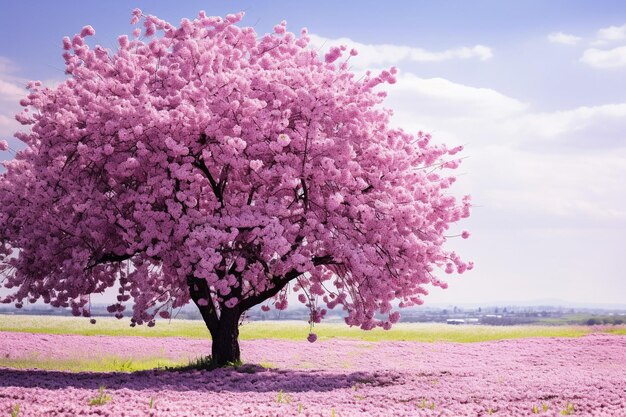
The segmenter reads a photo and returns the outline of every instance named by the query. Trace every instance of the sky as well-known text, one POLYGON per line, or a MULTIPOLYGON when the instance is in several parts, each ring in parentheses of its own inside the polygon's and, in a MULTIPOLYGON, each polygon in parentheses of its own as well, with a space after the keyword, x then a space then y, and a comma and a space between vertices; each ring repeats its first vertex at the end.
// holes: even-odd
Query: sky
MULTIPOLYGON (((384 106, 394 109, 393 124, 410 132, 429 131, 437 142, 465 146, 455 194, 472 194, 474 206, 471 218, 457 226, 472 233, 468 240, 450 239, 449 246, 477 265, 474 270, 461 276, 447 276, 448 290, 433 289, 425 304, 541 304, 614 305, 626 307, 626 270, 622 258, 626 245, 626 3, 622 1, 342 1, 196 1, 72 2, 23 1, 1 3, 0 21, 0 138, 19 148, 12 134, 21 127, 12 119, 27 81, 35 78, 51 85, 64 80, 61 39, 89 24, 96 28, 95 42, 113 48, 118 35, 131 32, 130 13, 134 6, 176 24, 184 17, 194 18, 201 9, 214 16, 243 10, 246 14, 242 25, 253 26, 260 36, 284 19, 294 33, 307 26, 314 46, 322 51, 343 43, 360 51, 350 62, 352 71, 379 70, 395 66, 399 71, 398 83, 385 88, 390 92, 384 106)), ((10 152, 0 152, 0 160, 12 158, 10 152)))

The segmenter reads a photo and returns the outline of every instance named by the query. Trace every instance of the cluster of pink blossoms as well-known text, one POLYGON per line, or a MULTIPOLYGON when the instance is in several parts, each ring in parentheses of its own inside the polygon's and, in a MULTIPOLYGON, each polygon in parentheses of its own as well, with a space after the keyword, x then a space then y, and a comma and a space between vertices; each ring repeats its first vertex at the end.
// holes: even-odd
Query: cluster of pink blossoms
POLYGON ((31 130, 16 136, 28 146, 5 165, 7 171, 0 176, 0 274, 6 276, 4 285, 16 291, 2 301, 19 305, 40 299, 56 307, 71 307, 76 315, 89 316, 89 295, 118 285, 118 301, 108 311, 122 318, 128 301, 133 299, 133 323, 150 323, 193 299, 200 307, 204 302, 218 310, 245 309, 270 299, 279 310, 287 307, 287 289, 302 293, 315 321, 323 317, 324 308, 340 307, 347 311, 346 323, 368 329, 378 326, 388 328, 400 318, 391 303, 399 299, 401 307, 421 304, 429 284, 446 288, 438 273, 461 273, 473 267, 445 247, 448 226, 469 215, 469 196, 459 201, 447 192, 455 178, 445 172, 459 165, 455 155, 460 149, 431 144, 429 134, 414 135, 389 126, 390 111, 380 108, 385 95, 377 86, 395 82, 395 69, 357 79, 341 60, 347 48, 335 47, 322 59, 310 47, 306 29, 298 36, 286 31, 284 21, 272 33, 259 38, 252 28, 237 26, 244 13, 219 18, 201 14, 194 20, 183 19, 178 27, 135 9, 132 23, 143 22, 143 37, 122 35, 115 49, 87 43, 95 31, 90 25, 63 43, 67 79, 55 88, 45 88, 38 82, 29 83, 30 94, 20 102, 26 108, 16 118, 31 130), (376 320, 375 313, 387 315, 388 319, 376 320))

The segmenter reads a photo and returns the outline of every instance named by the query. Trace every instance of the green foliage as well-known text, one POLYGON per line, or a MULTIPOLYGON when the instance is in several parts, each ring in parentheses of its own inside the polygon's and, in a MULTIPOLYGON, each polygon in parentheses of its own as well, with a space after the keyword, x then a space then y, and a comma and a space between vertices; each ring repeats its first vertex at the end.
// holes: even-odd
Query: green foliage
POLYGON ((180 361, 175 361, 168 358, 158 357, 130 358, 126 358, 118 356, 111 356, 99 358, 71 358, 67 359, 47 358, 33 355, 32 357, 26 358, 16 358, 4 357, 0 358, 0 367, 8 367, 18 369, 31 369, 36 368, 46 370, 58 370, 76 372, 130 372, 179 366, 186 364, 188 360, 180 361))
POLYGON ((435 408, 435 402, 433 401, 432 400, 429 404, 425 398, 422 398, 421 402, 418 404, 418 408, 422 409, 426 409, 427 408, 431 410, 434 410, 435 408))
POLYGON ((626 327, 618 327, 616 328, 615 328, 604 330, 608 333, 620 335, 626 335, 626 327))
POLYGON ((149 408, 152 410, 153 409, 155 405, 155 401, 154 397, 151 397, 150 399, 149 408))
POLYGON ((182 371, 180 372, 195 370, 213 370, 217 368, 213 361, 211 355, 207 356, 198 357, 194 359, 189 359, 186 364, 180 364, 173 366, 166 366, 165 369, 167 371, 182 371))
POLYGON ((20 406, 19 404, 15 404, 12 409, 11 412, 11 417, 18 417, 18 416, 20 412, 20 406))
POLYGON ((291 395, 287 394, 284 394, 282 389, 281 389, 278 394, 276 402, 279 403, 283 403, 287 404, 291 403, 292 399, 291 395))
POLYGON ((113 362, 113 366, 122 372, 131 372, 135 370, 133 366, 133 358, 128 358, 126 359, 119 359, 121 360, 114 359, 113 362))
POLYGON ((211 355, 207 356, 200 357, 190 361, 188 365, 184 370, 212 370, 217 368, 217 366, 212 359, 211 355))
MULTIPOLYGON (((218 368, 210 355, 191 359, 185 364, 181 364, 174 366, 168 366, 163 369, 169 371, 180 371, 201 370, 210 371, 218 368)), ((221 367, 231 367, 243 373, 256 373, 256 367, 252 365, 245 365, 240 361, 235 362, 229 362, 221 367)))
POLYGON ((97 396, 93 398, 89 401, 88 405, 93 406, 101 406, 111 401, 112 397, 105 392, 105 386, 100 386, 97 396))
POLYGON ((597 325, 621 325, 625 323, 625 319, 623 317, 607 316, 599 316, 597 317, 595 316, 583 321, 583 323, 590 326, 597 325))

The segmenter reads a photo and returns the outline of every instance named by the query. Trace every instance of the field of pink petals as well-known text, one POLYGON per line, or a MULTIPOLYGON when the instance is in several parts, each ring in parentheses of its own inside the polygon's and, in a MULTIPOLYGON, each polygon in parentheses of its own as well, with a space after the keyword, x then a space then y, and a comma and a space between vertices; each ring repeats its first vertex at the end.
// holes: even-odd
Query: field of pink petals
MULTIPOLYGON (((347 340, 327 340, 314 343, 274 340, 242 341, 242 355, 245 363, 265 365, 207 371, 179 372, 160 370, 131 373, 80 373, 0 368, 0 417, 11 416, 19 403, 18 416, 307 416, 345 417, 350 416, 560 416, 564 415, 626 417, 626 336, 593 334, 579 338, 537 338, 463 344, 452 343, 370 342, 347 340), (101 385, 111 400, 101 405, 89 405, 90 401, 98 397, 101 385)), ((210 353, 210 342, 190 339, 92 336, 50 335, 0 332, 0 357, 9 358, 47 357, 52 358, 95 358, 114 354, 138 358, 144 357, 193 358, 210 353)))

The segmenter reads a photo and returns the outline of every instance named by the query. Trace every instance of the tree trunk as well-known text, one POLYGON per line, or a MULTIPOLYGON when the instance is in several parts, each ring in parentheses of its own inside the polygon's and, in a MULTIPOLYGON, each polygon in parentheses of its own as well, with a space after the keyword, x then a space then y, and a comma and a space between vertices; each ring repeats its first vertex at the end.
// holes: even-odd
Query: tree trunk
POLYGON ((238 338, 239 334, 239 320, 241 314, 236 306, 235 308, 222 310, 217 327, 211 332, 212 340, 212 358, 214 365, 220 367, 232 363, 240 362, 240 351, 238 338))
POLYGON ((187 277, 187 281, 191 298, 197 306, 208 329, 211 335, 212 341, 212 360, 214 365, 220 367, 232 363, 240 362, 240 350, 238 340, 239 333, 238 329, 240 316, 245 309, 241 309, 239 305, 232 308, 227 308, 224 304, 220 305, 220 312, 219 316, 211 297, 210 290, 207 285, 206 281, 191 275, 187 277))

